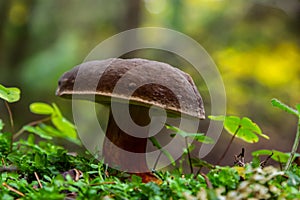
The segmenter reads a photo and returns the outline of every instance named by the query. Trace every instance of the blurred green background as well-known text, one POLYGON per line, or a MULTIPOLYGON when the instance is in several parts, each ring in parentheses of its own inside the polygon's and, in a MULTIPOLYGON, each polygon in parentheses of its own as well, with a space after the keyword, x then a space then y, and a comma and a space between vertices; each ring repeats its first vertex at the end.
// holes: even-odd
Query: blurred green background
MULTIPOLYGON (((57 81, 63 72, 82 62, 89 52, 102 41, 120 32, 131 28, 153 26, 169 28, 179 31, 191 37, 201 44, 213 58, 221 73, 226 88, 227 98, 227 115, 248 116, 262 127, 263 131, 272 138, 268 141, 261 138, 259 143, 252 145, 236 140, 228 155, 228 159, 224 162, 233 163, 233 154, 239 154, 241 147, 246 147, 246 159, 252 159, 249 157, 251 150, 263 148, 290 151, 296 130, 296 119, 288 114, 272 107, 270 103, 271 98, 275 97, 292 106, 300 102, 300 36, 300 2, 296 0, 288 0, 284 1, 276 0, 250 0, 246 1, 238 0, 115 0, 108 1, 100 0, 71 0, 42 1, 34 0, 5 0, 0 2, 0 83, 6 86, 18 86, 22 91, 22 97, 21 101, 12 105, 17 128, 37 118, 30 113, 28 108, 29 104, 36 101, 50 102, 56 102, 71 120, 71 102, 55 96, 57 81)), ((213 151, 207 156, 207 160, 214 162, 232 137, 224 132, 213 151)), ((158 52, 150 58, 170 63, 194 75, 191 69, 182 65, 165 52, 158 52)), ((209 97, 202 82, 195 77, 197 84, 206 104, 209 104, 209 97)), ((7 112, 2 102, 0 102, 0 117, 8 124, 7 112)), ((149 57, 149 52, 136 54, 143 57, 149 57)), ((208 120, 204 120, 203 126, 207 125, 208 120)))

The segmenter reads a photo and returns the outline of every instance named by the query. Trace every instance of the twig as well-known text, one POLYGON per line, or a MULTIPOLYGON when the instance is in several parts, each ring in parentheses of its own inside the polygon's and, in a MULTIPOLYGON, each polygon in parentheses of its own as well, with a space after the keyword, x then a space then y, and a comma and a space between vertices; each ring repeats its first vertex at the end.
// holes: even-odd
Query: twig
POLYGON ((240 124, 237 129, 231 139, 227 147, 226 148, 226 149, 220 158, 217 163, 218 166, 220 163, 224 158, 228 151, 230 147, 238 132, 241 127, 240 124))
POLYGON ((201 168, 200 166, 196 173, 196 175, 200 174, 203 167, 202 165, 201 168))
POLYGON ((212 184, 209 179, 204 173, 200 173, 200 175, 204 177, 206 184, 208 188, 208 189, 212 189, 213 188, 212 184))
POLYGON ((35 177, 37 180, 40 188, 44 188, 43 187, 37 173, 35 171, 34 173, 35 177))
MULTIPOLYGON (((8 112, 11 126, 12 133, 14 133, 14 123, 12 114, 9 104, 8 105, 7 101, 4 101, 6 107, 8 112)), ((10 141, 10 151, 12 151, 13 143, 13 134, 11 134, 10 141)))
POLYGON ((274 154, 272 151, 272 154, 268 156, 265 160, 260 163, 261 168, 264 168, 269 160, 274 154))
POLYGON ((242 148, 242 152, 238 155, 234 155, 235 161, 234 160, 234 165, 241 166, 239 167, 244 167, 245 165, 245 160, 244 156, 245 150, 246 149, 242 148))
POLYGON ((13 172, 18 171, 18 168, 15 166, 10 166, 6 167, 8 166, 2 166, 4 167, 0 167, 0 172, 13 172))
POLYGON ((242 152, 237 156, 240 157, 242 162, 245 163, 245 150, 246 149, 242 148, 242 152))
MULTIPOLYGON (((31 122, 24 126, 34 126, 41 123, 48 121, 52 118, 50 117, 49 117, 39 120, 31 122)), ((22 134, 25 130, 22 128, 18 131, 18 132, 13 135, 13 140, 14 140, 22 134)))
POLYGON ((6 107, 9 115, 10 121, 12 132, 13 134, 14 130, 14 123, 12 114, 9 104, 8 105, 7 101, 4 101, 6 107))
POLYGON ((4 182, 4 183, 1 184, 9 190, 16 193, 17 194, 23 197, 25 196, 23 193, 8 185, 4 182))

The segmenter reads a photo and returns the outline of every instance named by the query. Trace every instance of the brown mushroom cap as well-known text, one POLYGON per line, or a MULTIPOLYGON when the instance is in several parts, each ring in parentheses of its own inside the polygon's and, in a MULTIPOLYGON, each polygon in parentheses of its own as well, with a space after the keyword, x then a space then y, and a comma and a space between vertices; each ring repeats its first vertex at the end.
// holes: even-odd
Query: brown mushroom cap
POLYGON ((112 99, 117 101, 130 100, 130 103, 147 107, 151 106, 155 106, 159 108, 165 109, 168 113, 178 115, 182 114, 201 119, 205 119, 203 101, 192 79, 189 75, 170 65, 165 63, 143 59, 125 59, 113 58, 111 59, 91 61, 80 64, 69 71, 63 74, 59 81, 59 85, 56 94, 61 97, 70 98, 74 97, 84 99, 88 96, 95 96, 95 100, 100 103, 109 103, 112 99))

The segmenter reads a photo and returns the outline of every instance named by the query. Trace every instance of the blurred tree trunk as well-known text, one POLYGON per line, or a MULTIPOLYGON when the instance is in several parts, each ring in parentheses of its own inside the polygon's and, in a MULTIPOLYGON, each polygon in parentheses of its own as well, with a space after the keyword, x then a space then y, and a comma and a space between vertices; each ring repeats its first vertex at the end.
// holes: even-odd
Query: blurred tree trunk
POLYGON ((142 0, 129 0, 126 6, 126 8, 124 20, 124 26, 123 30, 126 30, 139 27, 141 19, 141 4, 142 0))
MULTIPOLYGON (((121 20, 122 22, 120 31, 124 31, 136 28, 138 28, 140 24, 141 20, 141 6, 142 0, 129 0, 127 1, 126 2, 126 7, 124 15, 124 18, 121 20)), ((121 47, 125 52, 125 49, 136 43, 136 35, 133 33, 128 40, 122 42, 121 47)), ((136 52, 132 52, 129 54, 123 55, 122 58, 132 58, 137 56, 136 52)))
POLYGON ((29 31, 30 19, 33 8, 35 4, 35 0, 27 0, 23 1, 1 1, 0 15, 1 19, 0 26, 0 59, 1 73, 0 77, 2 81, 6 84, 11 84, 10 82, 16 83, 16 79, 8 78, 12 76, 16 77, 18 70, 28 51, 29 35, 29 31))
POLYGON ((7 21, 8 15, 8 9, 10 6, 10 1, 0 1, 0 72, 1 70, 0 77, 0 78, 2 81, 5 76, 6 78, 6 73, 7 73, 6 69, 5 65, 6 67, 5 59, 6 61, 5 54, 6 54, 4 45, 5 39, 5 25, 7 21))
MULTIPOLYGON (((1 44, 3 44, 3 38, 5 22, 7 21, 8 11, 10 1, 1 1, 0 4, 0 20, 1 18, 0 23, 0 47, 2 46, 1 44)), ((2 53, 2 51, 0 51, 0 53, 2 53)), ((0 50, 2 50, 1 47, 0 50)), ((0 54, 1 55, 3 54, 0 54)))
MULTIPOLYGON (((24 61, 26 57, 29 53, 30 35, 30 24, 32 11, 34 7, 36 0, 22 0, 24 1, 17 0, 13 1, 7 0, 3 0, 0 4, 0 70, 0 84, 2 84, 9 87, 14 86, 19 87, 23 93, 22 81, 20 77, 21 65, 24 61)), ((15 127, 19 127, 19 118, 23 118, 24 105, 20 104, 16 104, 10 107, 14 115, 15 127)), ((8 125, 9 121, 6 112, 6 113, 0 116, 8 125)))

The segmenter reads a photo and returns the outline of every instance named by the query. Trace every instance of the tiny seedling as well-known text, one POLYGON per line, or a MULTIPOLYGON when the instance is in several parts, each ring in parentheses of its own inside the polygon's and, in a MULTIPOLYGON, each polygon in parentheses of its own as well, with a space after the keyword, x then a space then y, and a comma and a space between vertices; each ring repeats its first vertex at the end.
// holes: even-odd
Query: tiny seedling
POLYGON ((152 170, 155 171, 156 169, 156 167, 161 156, 163 154, 170 160, 172 165, 175 166, 175 161, 171 154, 168 151, 161 147, 160 143, 157 140, 154 136, 150 137, 149 139, 155 147, 159 149, 160 151, 160 152, 157 158, 152 170))
POLYGON ((255 123, 250 119, 246 117, 241 118, 236 116, 209 116, 210 119, 218 121, 223 121, 224 127, 227 132, 232 135, 232 137, 226 149, 220 158, 217 163, 218 164, 223 160, 229 149, 232 143, 235 138, 239 138, 248 143, 255 143, 259 141, 259 136, 269 139, 268 135, 263 134, 262 131, 256 123, 255 123))
MULTIPOLYGON (((189 165, 190 167, 191 173, 193 173, 193 169, 192 160, 190 153, 190 152, 193 147, 193 146, 188 144, 188 139, 189 137, 194 139, 199 142, 203 143, 210 144, 214 143, 214 140, 211 138, 207 136, 206 136, 202 133, 188 133, 174 126, 167 124, 166 123, 166 128, 172 131, 171 137, 175 137, 176 133, 185 139, 185 144, 186 148, 184 149, 184 153, 187 154, 188 158, 189 165)), ((155 137, 150 137, 149 139, 156 148, 160 149, 161 152, 160 153, 157 158, 153 168, 154 172, 157 165, 159 159, 162 154, 164 154, 171 162, 174 167, 175 165, 175 161, 171 154, 166 150, 162 148, 158 141, 157 141, 155 137)))
MULTIPOLYGON (((13 116, 10 107, 8 103, 12 103, 16 102, 20 100, 20 93, 21 93, 20 89, 15 87, 11 87, 9 88, 4 86, 0 84, 0 99, 3 99, 8 112, 11 126, 12 132, 14 132, 14 125, 13 116)), ((12 136, 11 134, 11 145, 10 149, 12 149, 13 134, 12 136)))
POLYGON ((64 117, 61 112, 57 105, 54 103, 51 105, 45 103, 37 102, 36 103, 32 103, 30 106, 30 111, 35 114, 44 115, 48 116, 47 117, 37 121, 32 122, 22 127, 14 136, 15 139, 25 131, 39 135, 41 138, 48 139, 52 139, 53 137, 62 138, 63 138, 76 144, 79 145, 81 144, 78 138, 77 137, 75 126, 64 117), (49 125, 44 122, 51 121, 53 125, 49 125))
POLYGON ((192 173, 193 173, 192 158, 191 160, 190 149, 194 147, 193 146, 188 144, 188 138, 192 138, 201 143, 210 144, 214 143, 214 140, 211 138, 207 136, 206 136, 202 133, 189 133, 182 130, 178 128, 168 124, 165 124, 166 128, 172 131, 171 137, 173 137, 177 134, 184 138, 186 147, 185 148, 184 152, 186 151, 187 152, 188 160, 191 172, 192 173))
MULTIPOLYGON (((287 153, 275 150, 272 150, 262 149, 260 150, 254 151, 252 152, 252 156, 256 157, 264 155, 271 155, 271 159, 272 159, 277 162, 281 164, 286 164, 288 162, 289 156, 290 158, 291 153, 287 153)), ((299 157, 300 155, 300 154, 296 153, 295 156, 295 157, 299 157)))
POLYGON ((11 87, 9 88, 4 86, 0 84, 0 98, 4 100, 9 103, 13 103, 19 101, 20 97, 20 89, 19 89, 15 87, 11 87))
POLYGON ((289 169, 291 165, 293 160, 294 160, 295 156, 300 140, 300 104, 298 104, 296 105, 296 109, 294 109, 283 103, 277 99, 275 99, 275 98, 271 100, 272 105, 281 109, 282 110, 286 111, 286 112, 294 115, 297 116, 298 120, 298 126, 295 139, 294 142, 291 152, 291 153, 287 161, 285 168, 286 171, 289 170, 289 169))

